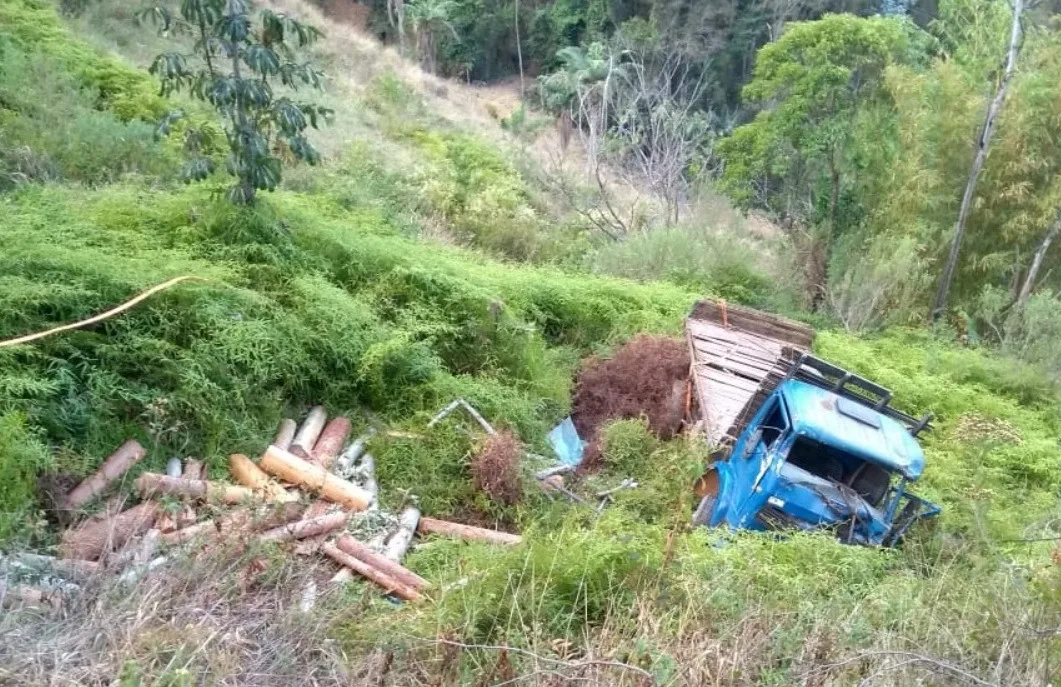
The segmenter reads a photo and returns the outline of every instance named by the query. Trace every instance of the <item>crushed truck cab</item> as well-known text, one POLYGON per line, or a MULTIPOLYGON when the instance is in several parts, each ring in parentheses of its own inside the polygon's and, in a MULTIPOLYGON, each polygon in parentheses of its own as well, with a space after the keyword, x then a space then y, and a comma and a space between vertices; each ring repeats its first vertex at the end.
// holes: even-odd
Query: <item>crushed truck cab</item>
POLYGON ((830 529, 846 543, 889 546, 898 543, 915 521, 938 514, 940 508, 913 495, 909 490, 923 472, 925 459, 916 435, 928 428, 929 415, 919 421, 890 406, 891 391, 807 353, 814 335, 807 327, 750 310, 729 308, 706 301, 698 304, 687 324, 701 424, 710 442, 720 448, 694 488, 700 499, 693 520, 699 525, 757 530, 830 529))

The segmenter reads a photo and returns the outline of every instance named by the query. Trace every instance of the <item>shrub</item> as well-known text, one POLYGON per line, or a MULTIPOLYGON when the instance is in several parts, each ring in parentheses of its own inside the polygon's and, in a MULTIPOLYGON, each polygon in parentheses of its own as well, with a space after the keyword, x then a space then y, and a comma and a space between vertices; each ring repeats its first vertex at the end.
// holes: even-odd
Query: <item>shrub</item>
POLYGON ((523 449, 518 439, 510 432, 505 431, 487 437, 476 452, 471 466, 476 488, 497 504, 504 506, 514 506, 522 498, 522 481, 520 465, 523 457, 523 449))

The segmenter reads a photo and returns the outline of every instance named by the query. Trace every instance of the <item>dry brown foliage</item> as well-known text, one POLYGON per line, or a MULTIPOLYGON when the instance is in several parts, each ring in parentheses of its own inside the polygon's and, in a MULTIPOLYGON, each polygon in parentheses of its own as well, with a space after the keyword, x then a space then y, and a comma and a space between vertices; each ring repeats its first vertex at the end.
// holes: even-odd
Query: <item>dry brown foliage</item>
POLYGON ((687 346, 676 338, 640 335, 619 348, 610 359, 592 358, 585 363, 576 378, 572 407, 572 418, 582 438, 589 443, 585 460, 591 466, 597 454, 596 435, 600 426, 610 420, 645 418, 651 430, 663 440, 671 438, 680 430, 684 412, 682 399, 690 362, 687 346))
POLYGON ((475 456, 471 468, 476 487, 494 501, 502 505, 512 505, 519 502, 522 497, 522 487, 520 471, 520 461, 522 454, 522 447, 517 437, 509 431, 502 431, 487 438, 475 456))

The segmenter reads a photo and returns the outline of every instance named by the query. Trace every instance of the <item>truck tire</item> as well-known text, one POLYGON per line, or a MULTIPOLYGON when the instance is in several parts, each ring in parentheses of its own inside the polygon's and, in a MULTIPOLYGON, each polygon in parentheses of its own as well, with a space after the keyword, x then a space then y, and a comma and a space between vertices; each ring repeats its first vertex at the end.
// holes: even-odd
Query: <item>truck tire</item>
POLYGON ((708 493, 701 499, 700 503, 694 512, 692 521, 694 526, 708 526, 714 513, 717 500, 717 493, 708 493))

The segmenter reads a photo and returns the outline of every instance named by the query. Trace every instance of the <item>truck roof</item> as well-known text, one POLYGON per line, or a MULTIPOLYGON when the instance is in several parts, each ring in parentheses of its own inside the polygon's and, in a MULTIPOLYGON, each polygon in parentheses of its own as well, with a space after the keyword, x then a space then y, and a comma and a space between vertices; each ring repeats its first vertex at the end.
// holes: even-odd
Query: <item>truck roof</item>
POLYGON ((917 441, 901 423, 871 408, 827 390, 799 380, 789 379, 777 387, 788 408, 794 429, 799 433, 877 464, 887 469, 897 471, 909 479, 916 480, 922 474, 924 467, 924 454, 917 441))

